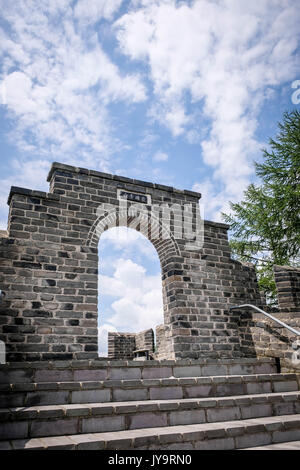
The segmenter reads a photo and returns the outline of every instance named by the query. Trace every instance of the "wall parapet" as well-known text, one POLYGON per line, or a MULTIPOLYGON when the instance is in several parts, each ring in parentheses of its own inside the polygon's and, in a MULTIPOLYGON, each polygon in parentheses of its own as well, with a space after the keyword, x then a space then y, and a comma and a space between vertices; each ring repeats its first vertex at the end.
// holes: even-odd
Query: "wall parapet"
POLYGON ((148 350, 151 355, 154 353, 154 333, 152 329, 148 329, 138 333, 108 332, 108 358, 116 360, 122 359, 123 360, 131 360, 134 358, 134 354, 136 350, 148 350))

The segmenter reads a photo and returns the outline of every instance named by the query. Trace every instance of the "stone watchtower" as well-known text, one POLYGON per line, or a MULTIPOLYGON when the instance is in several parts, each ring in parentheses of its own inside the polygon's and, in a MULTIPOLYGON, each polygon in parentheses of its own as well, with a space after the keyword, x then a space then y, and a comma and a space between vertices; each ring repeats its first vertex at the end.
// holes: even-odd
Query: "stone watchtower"
POLYGON ((238 312, 230 312, 229 306, 246 301, 258 304, 260 300, 254 269, 231 259, 227 235, 228 225, 206 221, 198 226, 200 194, 193 192, 53 162, 48 178, 50 185, 48 193, 24 188, 12 187, 8 198, 9 210, 8 228, 6 236, 0 239, 1 247, 0 255, 1 321, 2 331, 1 338, 6 344, 8 360, 90 359, 97 357, 98 279, 98 241, 104 231, 111 227, 131 224, 137 230, 142 232, 155 245, 160 261, 161 267, 164 313, 164 325, 160 327, 157 355, 159 359, 238 357, 242 356, 237 323, 238 312), (185 224, 182 232, 179 225, 184 219, 185 224), (154 207, 159 211, 153 216, 154 207), (134 213, 138 206, 139 214, 134 213))

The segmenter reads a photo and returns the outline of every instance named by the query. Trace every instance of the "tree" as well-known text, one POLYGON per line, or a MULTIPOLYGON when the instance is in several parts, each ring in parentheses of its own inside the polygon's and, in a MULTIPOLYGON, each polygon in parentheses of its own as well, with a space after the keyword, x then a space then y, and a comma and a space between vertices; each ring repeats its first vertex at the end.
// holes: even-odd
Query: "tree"
POLYGON ((296 110, 284 113, 283 122, 278 124, 279 131, 275 139, 269 139, 270 150, 263 149, 263 159, 261 163, 254 162, 256 175, 262 180, 259 185, 251 184, 244 193, 244 199, 239 203, 230 202, 231 214, 222 214, 226 223, 230 224, 232 234, 231 245, 234 256, 242 261, 249 261, 254 263, 256 267, 260 289, 264 292, 271 303, 276 303, 276 289, 273 274, 273 265, 297 265, 300 260, 300 113, 296 110))

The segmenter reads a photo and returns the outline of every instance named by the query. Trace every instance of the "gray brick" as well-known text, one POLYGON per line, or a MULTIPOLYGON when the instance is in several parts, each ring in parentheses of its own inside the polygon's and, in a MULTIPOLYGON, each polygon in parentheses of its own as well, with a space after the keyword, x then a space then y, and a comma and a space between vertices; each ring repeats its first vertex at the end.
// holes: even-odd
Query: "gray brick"
POLYGON ((122 389, 118 389, 118 388, 112 390, 112 394, 114 402, 115 401, 130 401, 137 400, 135 401, 142 400, 147 400, 148 398, 148 393, 146 389, 128 389, 130 390, 122 389))
POLYGON ((187 386, 185 387, 186 395, 189 398, 195 398, 208 397, 212 395, 212 393, 213 389, 211 385, 198 385, 196 386, 187 386))
POLYGON ((106 402, 110 401, 110 390, 89 390, 73 391, 72 394, 72 403, 89 403, 106 402))
POLYGON ((201 375, 201 370, 200 366, 187 366, 183 367, 174 367, 173 370, 174 377, 197 377, 201 375))
POLYGON ((160 400, 169 399, 174 399, 183 398, 183 394, 182 387, 152 387, 154 388, 150 388, 150 398, 151 400, 155 400, 160 399, 160 400))
POLYGON ((107 370, 105 369, 99 369, 97 370, 75 370, 74 373, 74 380, 79 381, 97 381, 97 380, 101 381, 107 379, 107 370))
POLYGON ((294 381, 290 381, 274 382, 273 385, 274 392, 283 392, 294 391, 298 390, 298 385, 296 380, 294 381))
POLYGON ((31 433, 30 431, 32 437, 42 437, 62 435, 75 434, 78 432, 78 419, 72 419, 64 419, 52 421, 33 421, 31 427, 31 433))
POLYGON ((228 438, 218 439, 214 439, 207 441, 200 441, 195 443, 195 449, 198 450, 231 450, 235 448, 234 439, 229 437, 228 438))
POLYGON ((246 434, 248 435, 237 436, 235 439, 236 444, 236 448, 240 449, 242 448, 253 447, 270 444, 272 440, 270 434, 265 432, 266 433, 260 432, 262 433, 246 434))
POLYGON ((10 422, 0 423, 0 439, 2 440, 15 439, 20 439, 28 437, 28 422, 26 421, 23 421, 19 422, 10 422))
POLYGON ((129 416, 129 429, 134 429, 147 428, 167 426, 168 424, 167 418, 167 414, 165 413, 160 412, 156 413, 149 412, 145 413, 137 413, 131 416, 129 416))
POLYGON ((207 421, 210 422, 218 422, 235 420, 240 419, 241 415, 238 407, 223 407, 219 408, 211 408, 207 409, 207 421))
POLYGON ((186 410, 182 411, 172 411, 170 414, 170 426, 185 425, 203 423, 206 421, 205 414, 204 410, 186 410))
POLYGON ((242 419, 248 419, 267 416, 272 416, 272 406, 269 404, 256 404, 258 405, 251 404, 253 405, 242 407, 241 406, 241 411, 242 419))
POLYGON ((114 416, 112 417, 108 417, 90 418, 82 420, 82 432, 87 433, 106 432, 117 431, 125 429, 125 416, 114 416))
POLYGON ((111 368, 110 371, 110 376, 109 378, 113 380, 114 379, 140 379, 141 377, 141 372, 140 368, 111 368))

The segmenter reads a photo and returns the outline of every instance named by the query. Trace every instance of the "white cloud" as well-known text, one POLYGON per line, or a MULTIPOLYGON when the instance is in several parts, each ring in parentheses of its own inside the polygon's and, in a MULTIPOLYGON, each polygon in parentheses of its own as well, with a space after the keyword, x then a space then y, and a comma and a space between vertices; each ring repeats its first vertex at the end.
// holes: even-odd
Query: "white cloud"
POLYGON ((150 114, 152 118, 165 125, 175 137, 182 135, 192 142, 198 141, 194 132, 198 127, 189 108, 195 104, 203 106, 203 113, 211 123, 210 133, 202 142, 202 159, 213 170, 212 179, 222 187, 214 213, 223 206, 223 199, 237 199, 250 181, 253 170, 252 159, 257 156, 262 145, 256 138, 259 112, 265 99, 269 98, 271 89, 294 79, 298 71, 299 56, 295 55, 299 40, 299 25, 300 15, 298 6, 293 0, 265 0, 245 3, 238 0, 179 2, 171 0, 160 1, 134 1, 135 8, 115 22, 121 51, 132 59, 146 62, 149 67, 155 98, 150 114))
MULTIPOLYGON (((39 161, 62 160, 67 163, 111 171, 112 157, 122 149, 128 149, 128 142, 122 142, 115 128, 116 122, 111 105, 126 103, 130 108, 137 103, 147 103, 149 120, 166 127, 174 137, 199 145, 199 157, 211 170, 213 185, 219 188, 217 196, 220 203, 215 206, 214 218, 221 206, 221 201, 240 198, 243 190, 253 177, 252 159, 258 155, 262 146, 256 136, 259 124, 259 114, 263 104, 278 87, 297 79, 299 57, 297 50, 299 43, 299 8, 294 0, 264 0, 246 3, 239 0, 198 0, 185 2, 172 0, 133 0, 123 15, 122 0, 40 0, 7 2, 0 0, 3 22, 0 28, 0 47, 1 69, 0 82, 1 98, 7 117, 12 120, 11 142, 21 150, 31 168, 39 161), (119 43, 119 51, 110 49, 110 56, 104 50, 107 38, 113 43, 115 33, 119 43), (120 51, 127 56, 118 62, 120 51), (202 118, 207 132, 202 133, 202 118)), ((206 176, 202 179, 195 174, 195 184, 206 184, 206 176)), ((155 168, 151 174, 161 177, 160 169, 155 168)), ((0 181, 2 189, 7 182, 7 178, 0 181)), ((152 128, 148 133, 148 138, 154 138, 152 128)))
MULTIPOLYGON (((202 196, 200 201, 201 207, 201 217, 207 220, 212 220, 220 222, 224 222, 221 217, 221 212, 227 212, 229 207, 228 198, 226 191, 221 191, 216 188, 216 184, 210 179, 206 179, 200 183, 195 183, 191 189, 197 192, 200 192, 202 196)), ((239 183, 241 184, 237 184, 238 190, 243 190, 244 188, 245 180, 239 183)))
POLYGON ((103 18, 110 20, 116 12, 120 7, 122 3, 122 0, 79 0, 75 6, 74 10, 74 14, 75 18, 79 20, 80 23, 87 23, 96 22, 103 18))
MULTIPOLYGON (((95 39, 92 51, 88 51, 81 37, 77 35, 72 31, 64 49, 60 49, 56 43, 44 45, 39 44, 40 54, 35 58, 35 43, 26 45, 29 55, 35 62, 19 64, 17 58, 11 56, 19 70, 2 75, 6 109, 10 115, 18 119, 17 124, 20 137, 19 142, 21 148, 28 140, 28 131, 32 134, 33 143, 37 143, 37 149, 46 148, 48 155, 63 154, 65 159, 74 158, 71 151, 80 145, 84 157, 83 148, 92 152, 96 165, 107 159, 107 155, 118 145, 117 139, 113 137, 106 106, 115 101, 123 101, 133 103, 145 100, 146 96, 144 87, 138 75, 130 74, 122 75, 116 65, 112 63, 95 39), (56 61, 51 60, 54 54, 59 55, 56 61)), ((19 39, 22 41, 22 32, 19 39)))
MULTIPOLYGON (((129 259, 125 259, 121 258, 114 263, 115 268, 112 276, 99 275, 99 290, 100 294, 110 296, 117 299, 111 305, 112 310, 108 318, 106 317, 107 324, 114 326, 119 331, 128 331, 137 332, 147 328, 153 328, 157 325, 163 323, 162 290, 161 275, 148 276, 145 268, 129 259)), ((100 323, 101 321, 101 305, 100 307, 100 323)))
POLYGON ((153 157, 153 161, 160 162, 169 160, 168 159, 168 154, 167 154, 164 152, 159 151, 155 153, 153 157))
MULTIPOLYGON (((0 1, 3 23, 8 22, 9 27, 0 27, 0 54, 1 66, 0 79, 1 103, 11 123, 9 138, 11 144, 23 153, 19 165, 25 168, 25 159, 31 173, 33 168, 47 166, 49 171, 51 161, 56 160, 71 164, 89 167, 111 172, 111 156, 124 146, 114 129, 108 109, 111 103, 123 102, 130 105, 144 101, 146 97, 146 89, 138 73, 123 73, 104 51, 96 33, 95 24, 101 19, 111 19, 121 4, 121 0, 107 2, 98 0, 80 0, 76 3, 70 0, 34 0, 30 2, 17 0, 13 2, 0 1), (80 23, 80 28, 77 27, 77 19, 80 23)), ((10 162, 11 177, 0 179, 2 191, 8 193, 10 185, 24 179, 18 168, 10 162)), ((46 181, 35 179, 33 188, 46 190, 46 181)), ((31 183, 30 177, 24 185, 28 187, 31 183)))
POLYGON ((94 29, 87 24, 79 31, 74 24, 77 17, 88 18, 94 25, 101 18, 111 18, 113 13, 118 10, 122 1, 103 2, 80 0, 72 11, 71 2, 66 1, 61 4, 47 0, 40 2, 34 1, 30 3, 17 0, 12 3, 3 3, 2 16, 9 23, 10 29, 0 29, 0 57, 4 60, 0 80, 4 104, 9 116, 16 119, 16 128, 11 138, 23 151, 31 140, 32 148, 39 152, 43 148, 45 156, 59 158, 59 154, 66 160, 89 161, 86 154, 92 154, 95 166, 107 165, 107 156, 121 144, 114 135, 106 107, 111 103, 117 101, 135 103, 146 100, 146 91, 139 74, 121 72, 102 49, 94 29), (74 150, 80 147, 80 156, 74 158, 74 150), (18 138, 14 139, 17 132, 18 138))

